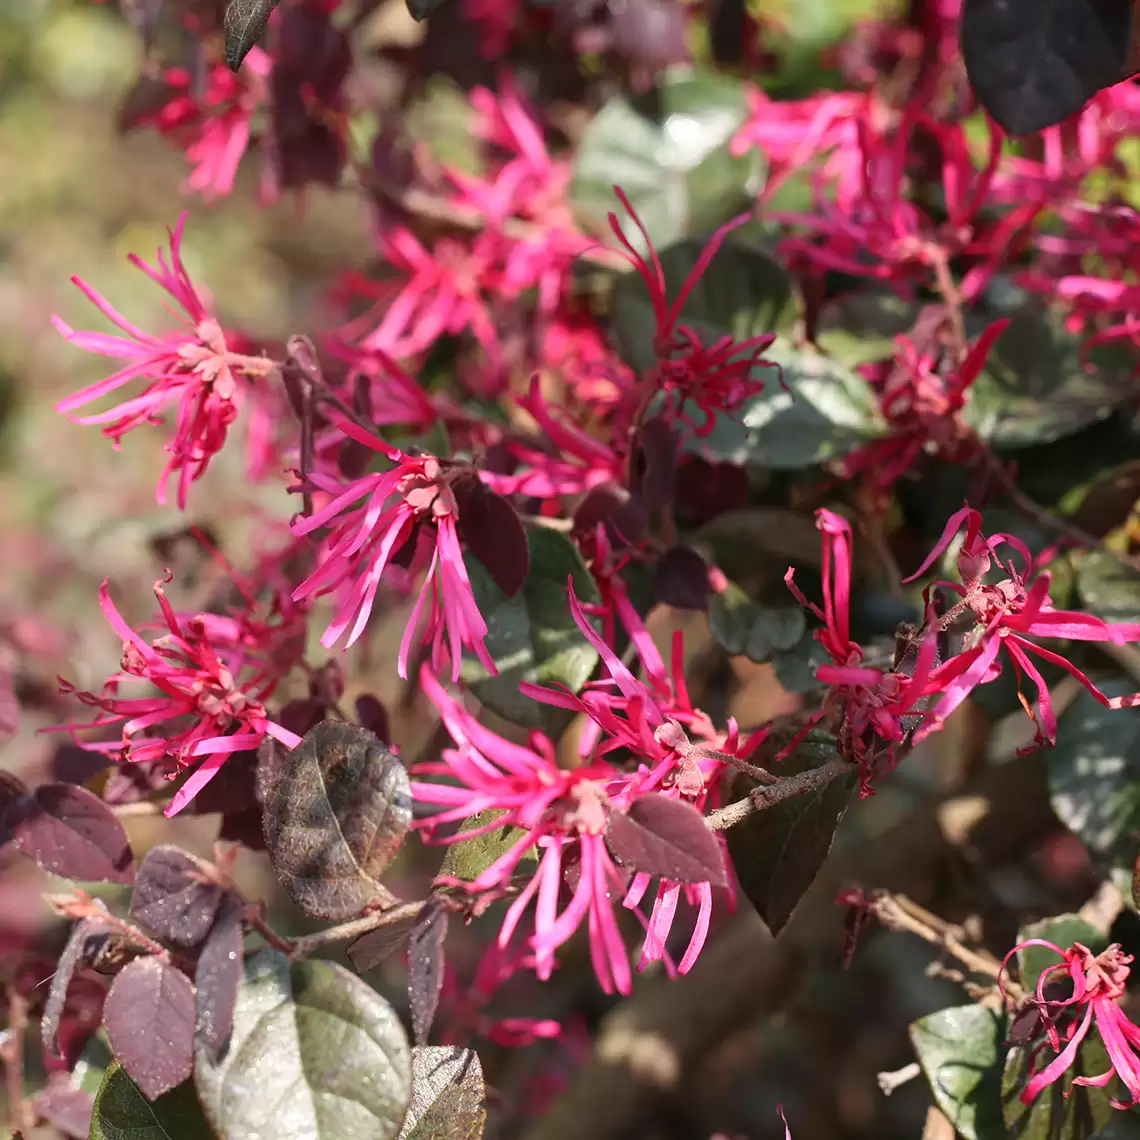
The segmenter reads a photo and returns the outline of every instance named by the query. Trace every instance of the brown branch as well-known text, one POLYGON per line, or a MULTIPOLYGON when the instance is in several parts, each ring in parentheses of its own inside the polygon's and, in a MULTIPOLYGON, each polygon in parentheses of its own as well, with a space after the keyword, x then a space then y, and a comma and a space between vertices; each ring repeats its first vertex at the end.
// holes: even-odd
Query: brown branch
POLYGON ((771 807, 795 796, 820 791, 836 779, 853 771, 852 763, 842 758, 836 758, 816 768, 752 789, 747 796, 707 816, 706 823, 711 830, 723 830, 736 825, 753 814, 771 807))
POLYGON ((0 1057, 5 1069, 5 1084, 7 1095, 10 1121, 17 1130, 29 1130, 36 1124, 30 1106, 25 1097, 24 1084, 24 1051, 29 1009, 26 997, 13 987, 9 992, 7 1026, 0 1049, 0 1057))
POLYGON ((294 959, 307 956, 333 943, 346 941, 380 928, 414 919, 424 905, 423 900, 398 902, 377 913, 365 915, 293 940, 289 954, 294 959))

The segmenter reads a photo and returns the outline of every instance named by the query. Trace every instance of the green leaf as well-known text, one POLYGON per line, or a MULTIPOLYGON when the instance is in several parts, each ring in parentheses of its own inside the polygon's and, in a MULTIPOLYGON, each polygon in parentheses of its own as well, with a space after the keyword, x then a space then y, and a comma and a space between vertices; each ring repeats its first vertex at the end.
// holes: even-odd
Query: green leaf
MULTIPOLYGON (((450 844, 438 874, 469 882, 474 880, 526 834, 523 828, 503 826, 497 829, 450 844)), ((459 826, 459 833, 476 829, 505 814, 505 810, 489 809, 468 816, 459 826)), ((523 861, 537 861, 537 850, 531 847, 523 861)))
MULTIPOLYGON (((1074 1085, 1075 1076, 1099 1076, 1111 1066, 1108 1055, 1099 1037, 1093 1031, 1079 1048, 1073 1065, 1062 1077, 1042 1091, 1030 1107, 1019 1100, 1029 1078, 1029 1050, 1021 1047, 1010 1048, 1007 1055, 1002 1084, 1003 1117, 1009 1136, 1022 1140, 1088 1140, 1097 1130, 1110 1124, 1118 1113, 1110 1104, 1108 1089, 1074 1085)), ((1053 1059, 1054 1055, 1047 1044, 1038 1053, 1033 1071, 1038 1071, 1053 1059)))
MULTIPOLYGON (((762 334, 789 330, 799 315, 798 300, 786 271, 761 247, 731 235, 722 245, 686 299, 679 320, 697 332, 705 343, 711 344, 727 334, 740 341, 762 334)), ((644 371, 655 365, 658 359, 653 347, 656 322, 647 286, 639 274, 623 274, 614 288, 613 328, 620 353, 633 370, 644 371)), ((706 241, 692 237, 669 247, 660 254, 668 298, 674 298, 705 249, 706 241)))
POLYGON ((1109 1124, 1092 1135, 1089 1140, 1140 1140, 1140 1116, 1135 1111, 1129 1112, 1116 1112, 1109 1124))
POLYGON ((937 1105, 965 1140, 1005 1140, 1001 1100, 1004 1051, 1003 1044, 1004 1030, 1003 1019, 996 1012, 978 1004, 942 1009, 912 1023, 909 1030, 911 1042, 937 1105))
POLYGON ((478 1056, 473 1050, 451 1046, 430 1046, 414 1048, 412 1099, 398 1140, 477 1140, 482 1135, 486 1117, 484 1078, 478 1056))
MULTIPOLYGON (((836 829, 848 806, 856 782, 854 773, 835 780, 818 792, 795 796, 751 815, 725 833, 728 847, 743 893, 751 901, 774 935, 784 927, 799 901, 811 885, 830 850, 836 829)), ((824 730, 811 729, 791 755, 779 762, 780 776, 795 775, 821 766, 838 755, 835 737, 824 730)), ((751 788, 752 782, 742 778, 735 783, 738 788, 751 788)), ((774 752, 784 742, 769 738, 774 752)))
POLYGON ((94 1102, 89 1140, 207 1140, 213 1135, 202 1113, 193 1082, 187 1081, 153 1101, 149 1101, 117 1062, 113 1062, 107 1070, 94 1102))
POLYGON ((1062 315, 1026 307, 1017 314, 991 350, 986 366, 973 384, 963 417, 984 439, 998 447, 1008 449, 1032 447, 1071 435, 1099 420, 1105 419, 1136 390, 1132 378, 1136 366, 1129 353, 1116 346, 1100 346, 1082 355, 1081 339, 1064 328, 1062 315))
POLYGON ((393 1140, 399 1132, 411 1095, 411 1053, 401 1021, 386 1001, 361 980, 335 963, 319 960, 291 962, 278 951, 265 949, 247 961, 229 1049, 217 1063, 204 1048, 196 1054, 195 1079, 205 1114, 223 1140, 248 1140, 251 1134, 281 1140, 393 1140))
POLYGON ((910 331, 914 326, 920 307, 917 303, 906 301, 890 293, 861 291, 843 295, 825 304, 820 315, 815 342, 829 356, 850 367, 894 356, 895 337, 910 331))
MULTIPOLYGON (((862 377, 841 363, 820 354, 796 348, 780 338, 766 353, 760 366, 766 388, 734 414, 717 416, 712 432, 706 436, 689 435, 685 448, 712 460, 794 471, 839 457, 885 434, 887 428, 879 413, 874 392, 862 377), (764 363, 780 365, 784 384, 775 368, 762 368, 764 363)), ((694 416, 699 423, 700 412, 694 409, 694 416)))
POLYGON ((1127 623, 1140 622, 1140 572, 1123 564, 1106 551, 1094 550, 1082 554, 1077 573, 1077 586, 1084 608, 1105 621, 1127 623))
POLYGON ((489 629, 485 644, 500 673, 492 677, 472 656, 464 656, 461 677, 477 698, 490 709, 514 723, 557 735, 569 721, 565 711, 536 701, 518 692, 520 681, 545 685, 562 684, 575 693, 582 688, 595 668, 599 656, 574 621, 568 605, 567 580, 573 579, 575 594, 584 605, 600 601, 596 585, 570 538, 550 528, 536 525, 527 528, 531 567, 524 587, 512 599, 503 594, 484 567, 471 556, 466 561, 476 601, 489 629))
POLYGON ((614 95, 588 125, 578 149, 571 198, 585 223, 597 229, 606 225, 607 212, 617 211, 628 240, 644 253, 644 243, 635 225, 626 218, 612 189, 616 184, 625 192, 656 247, 662 248, 688 235, 712 229, 749 207, 764 175, 756 151, 738 158, 728 154, 728 144, 748 115, 744 84, 736 78, 679 71, 665 74, 657 88, 642 96, 614 95))
MULTIPOLYGON (((1140 831, 1140 709, 1107 709, 1083 690, 1059 718, 1057 745, 1046 753, 1048 783, 1053 810, 1059 818, 1097 856, 1113 865, 1132 870, 1137 852, 1136 834, 1140 831)), ((1120 696, 1136 690, 1135 680, 1119 677, 1107 680, 1099 687, 1109 696, 1120 696)))
POLYGON ((797 605, 778 607, 765 607, 753 601, 734 582, 729 582, 725 590, 712 595, 709 605, 709 625, 714 637, 730 655, 747 657, 757 663, 768 662, 776 653, 790 650, 799 643, 806 630, 806 620, 803 610, 797 605))
MULTIPOLYGON (((1034 939, 1040 939, 1054 943, 1063 950, 1078 941, 1096 954, 1107 948, 1108 942, 1105 936, 1089 923, 1077 915, 1067 914, 1028 924, 1019 930, 1018 942, 1034 939)), ((1045 970, 1061 961, 1056 954, 1044 947, 1033 946, 1017 951, 1018 976, 1022 986, 1027 992, 1035 990, 1040 976, 1045 970)))

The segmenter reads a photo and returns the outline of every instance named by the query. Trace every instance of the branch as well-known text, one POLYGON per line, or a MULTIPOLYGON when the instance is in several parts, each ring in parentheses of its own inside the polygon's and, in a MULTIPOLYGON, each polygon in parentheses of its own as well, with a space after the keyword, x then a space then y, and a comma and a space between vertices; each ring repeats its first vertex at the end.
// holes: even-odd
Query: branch
POLYGON ((707 826, 714 830, 723 830, 736 825, 753 814, 771 807, 795 796, 820 791, 836 779, 853 771, 852 763, 842 758, 836 758, 819 767, 752 789, 746 797, 710 814, 706 819, 707 826))
POLYGON ((423 900, 398 903, 382 911, 362 916, 332 927, 292 940, 290 954, 293 959, 308 956, 330 944, 351 939, 383 927, 415 919, 424 905, 423 900))
POLYGON ((30 1130, 35 1122, 25 1097, 24 1064, 25 1036, 28 1024, 28 1000, 14 988, 9 992, 8 1005, 8 1023, 0 1048, 0 1060, 4 1065, 9 1118, 16 1130, 30 1130))

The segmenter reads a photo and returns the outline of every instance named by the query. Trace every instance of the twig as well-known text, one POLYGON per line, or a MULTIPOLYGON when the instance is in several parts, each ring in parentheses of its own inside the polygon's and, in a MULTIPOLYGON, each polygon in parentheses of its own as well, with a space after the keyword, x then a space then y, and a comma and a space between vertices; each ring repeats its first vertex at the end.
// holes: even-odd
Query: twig
POLYGON ((152 817, 162 815, 165 807, 165 803, 155 801, 143 800, 134 802, 110 805, 112 812, 120 819, 152 817))
POLYGON ((877 1073, 877 1081, 884 1096, 889 1096, 900 1087, 919 1076, 921 1072, 921 1067, 917 1062, 913 1062, 896 1071, 885 1071, 877 1073))
POLYGON ((8 1006, 8 1025, 0 1050, 0 1056, 5 1068, 5 1078, 10 1120, 16 1129, 29 1130, 34 1126, 35 1122, 24 1093, 24 1059, 25 1035, 28 1024, 28 1000, 15 987, 9 991, 8 1006))
POLYGON ((348 940, 388 925, 396 924, 415 918, 424 905, 423 900, 401 902, 378 912, 360 917, 293 940, 289 953, 292 958, 300 958, 311 954, 327 945, 348 940))
POLYGON ((764 810, 795 796, 820 791, 838 778, 853 771, 853 765, 845 759, 836 758, 823 765, 773 783, 752 789, 747 796, 707 816, 705 822, 710 829, 723 830, 736 825, 754 813, 764 810))
MULTIPOLYGON (((985 950, 975 950, 963 942, 961 929, 928 911, 903 895, 880 891, 869 896, 869 909, 884 926, 891 930, 908 932, 939 948, 952 956, 972 973, 991 978, 995 983, 1001 978, 1001 962, 985 950)), ((1007 979, 1005 985, 1006 993, 1016 1000, 1021 996, 1019 986, 1007 979)))

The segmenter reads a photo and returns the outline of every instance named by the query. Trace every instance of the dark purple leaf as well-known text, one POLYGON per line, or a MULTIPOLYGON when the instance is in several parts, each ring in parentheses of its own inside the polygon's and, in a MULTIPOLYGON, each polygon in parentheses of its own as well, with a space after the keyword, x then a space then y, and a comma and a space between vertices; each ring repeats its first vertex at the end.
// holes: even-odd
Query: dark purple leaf
POLYGON ((627 812, 612 812, 607 826, 606 843, 613 857, 620 863, 636 871, 658 876, 679 883, 708 883, 724 888, 728 883, 725 861, 717 838, 706 825, 700 812, 687 802, 658 793, 650 793, 636 799, 627 812))
POLYGON ((0 770, 0 845, 7 843, 12 838, 7 822, 7 814, 10 807, 20 799, 28 794, 27 786, 15 774, 5 770, 0 770))
POLYGON ((677 0, 610 0, 611 26, 614 49, 622 55, 655 71, 669 64, 685 62, 689 59, 687 44, 688 17, 685 7, 677 0))
POLYGON ((60 1039, 60 1027, 64 1014, 68 990, 77 971, 93 964, 110 939, 111 927, 94 917, 81 920, 73 927, 52 978, 42 1017, 41 1034, 45 1047, 53 1057, 63 1058, 63 1045, 60 1039))
POLYGON ((444 944, 448 927, 448 913, 434 900, 426 903, 419 913, 410 935, 408 952, 409 960, 409 996, 415 1044, 422 1045, 426 1044, 437 1009, 443 981, 445 965, 444 944))
POLYGON ((82 785, 94 776, 110 767, 110 759, 101 753, 91 751, 69 741, 57 743, 50 762, 49 772, 54 781, 82 785))
POLYGON ((195 1021, 195 996, 191 983, 183 973, 156 957, 146 957, 130 962, 116 978, 104 1005, 104 1019, 112 1049, 127 1073, 147 1098, 152 1101, 189 1078, 192 1074, 195 1021))
POLYGON ((223 888, 203 880, 204 866, 202 862, 173 846, 161 845, 150 850, 140 865, 130 906, 130 915, 157 937, 176 946, 189 949, 200 944, 208 935, 223 896, 223 888))
POLYGON ((493 491, 475 477, 457 483, 454 488, 458 509, 458 524, 460 536, 473 556, 484 565, 501 591, 510 598, 516 596, 525 583, 529 569, 529 550, 525 529, 515 509, 507 499, 493 491))
MULTIPOLYGON (((744 895, 752 902, 774 935, 786 925, 801 897, 810 887, 829 852, 836 829, 852 797, 856 777, 852 774, 832 781, 820 791, 792 797, 753 814, 725 832, 732 863, 744 895)), ((825 731, 812 729, 791 755, 780 761, 779 773, 790 776, 818 767, 837 755, 835 738, 825 731)), ((785 742, 772 736, 763 747, 777 753, 785 742)), ((736 784, 748 786, 750 782, 739 776, 736 784)), ((763 754, 758 762, 765 763, 763 754)))
POLYGON ((36 862, 41 869, 61 877, 87 881, 130 883, 134 881, 134 862, 127 835, 120 821, 99 797, 77 785, 53 783, 43 785, 11 804, 5 815, 5 824, 17 847, 36 862))
POLYGON ((703 611, 708 609, 709 581, 709 566, 701 556, 689 546, 676 546, 665 552, 656 565, 654 576, 655 600, 675 608, 703 611))
MULTIPOLYGON (((563 880, 572 894, 576 893, 581 883, 581 863, 580 846, 574 845, 567 849, 563 859, 563 880)), ((633 868, 619 864, 615 866, 618 878, 617 882, 607 881, 606 888, 606 898, 619 901, 626 893, 634 873, 633 868)))
POLYGON ((245 750, 230 756, 220 770, 194 798, 191 802, 195 814, 236 813, 257 807, 256 784, 257 754, 252 750, 245 750))
POLYGON ((676 430, 664 417, 659 416, 642 425, 637 437, 637 445, 640 456, 640 472, 639 487, 643 498, 651 508, 666 506, 673 502, 677 488, 677 472, 680 450, 679 436, 676 430))
POLYGON ((246 56, 264 32, 268 21, 279 0, 230 0, 225 12, 224 23, 226 59, 231 69, 236 72, 240 67, 246 56))
POLYGON ((121 101, 116 113, 116 129, 124 133, 153 121, 160 111, 167 106, 175 96, 175 91, 164 77, 144 73, 127 92, 121 101))
POLYGON ((199 1043, 208 1050, 214 1061, 220 1056, 229 1040, 233 1025, 234 1011, 243 974, 243 955, 244 935, 241 904, 232 896, 228 896, 222 903, 199 956, 195 973, 196 995, 196 1036, 199 1043))
POLYGON ((402 950, 407 943, 419 916, 413 913, 403 921, 388 923, 359 937, 348 946, 346 951, 358 973, 373 969, 386 960, 397 951, 402 950))
POLYGON ((33 1106, 37 1114, 65 1135, 76 1140, 87 1140, 90 1132, 92 1110, 96 1094, 73 1086, 69 1074, 59 1072, 52 1074, 47 1083, 33 1098, 33 1106))
POLYGON ((378 877, 399 848, 411 821, 411 797, 407 772, 398 758, 364 727, 327 720, 311 729, 293 752, 278 751, 279 768, 264 781, 264 825, 267 848, 280 881, 291 898, 311 916, 339 920, 356 915, 381 895, 378 877))
POLYGON ((961 46, 969 80, 980 101, 999 124, 1012 135, 1030 134, 1054 125, 1074 114, 1098 91, 1125 78, 1131 41, 1132 0, 974 0, 965 0, 961 26, 961 46))
POLYGON ((700 457, 687 456, 679 468, 675 508, 679 521, 688 526, 697 527, 727 512, 746 508, 749 504, 750 494, 748 474, 745 468, 728 463, 712 463, 700 457))
POLYGON ((246 811, 223 815, 217 838, 222 841, 241 844, 252 851, 265 851, 265 845, 262 821, 262 813, 259 806, 246 811))
POLYGON ((598 525, 604 525, 607 540, 615 550, 623 550, 637 542, 644 532, 648 521, 646 505, 639 496, 633 496, 624 488, 611 484, 593 488, 586 495, 576 509, 573 519, 573 536, 590 550, 598 525))
POLYGON ((391 740, 388 714, 384 704, 376 697, 370 694, 362 694, 355 699, 354 706, 357 721, 363 727, 369 730, 382 741, 387 742, 391 740))
POLYGON ((108 988, 107 983, 93 972, 84 970, 74 976, 68 989, 63 1011, 56 1030, 54 1048, 44 1051, 45 1066, 52 1072, 60 1065, 72 1070, 102 1021, 102 1011, 108 988))

